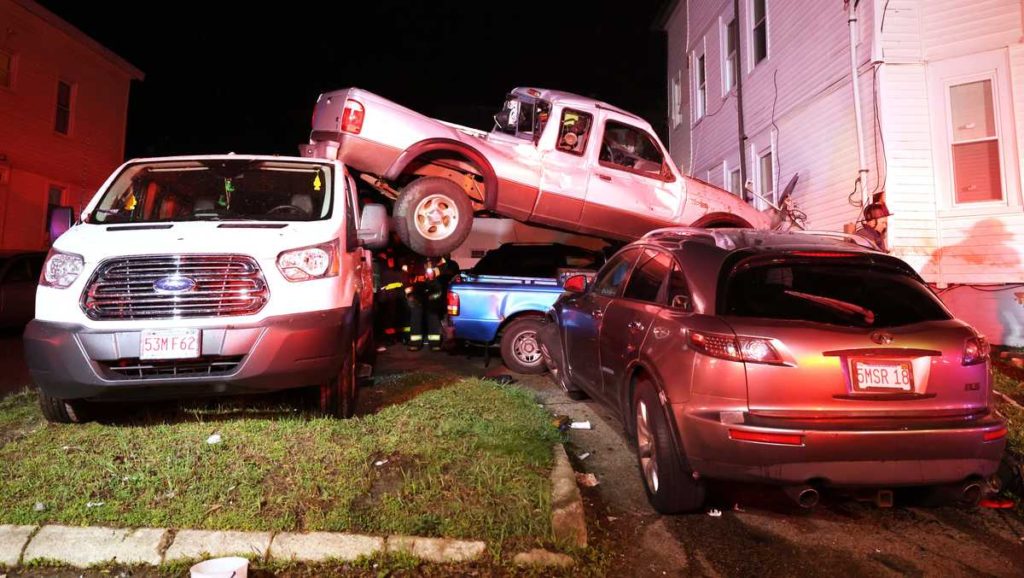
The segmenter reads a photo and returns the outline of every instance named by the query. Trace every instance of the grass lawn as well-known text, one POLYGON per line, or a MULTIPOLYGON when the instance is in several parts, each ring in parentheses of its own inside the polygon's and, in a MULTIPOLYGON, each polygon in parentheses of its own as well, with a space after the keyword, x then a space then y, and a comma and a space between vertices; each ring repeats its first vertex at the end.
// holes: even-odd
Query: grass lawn
MULTIPOLYGON (((0 402, 0 524, 58 524, 251 530, 337 531, 477 538, 500 542, 511 538, 550 539, 550 486, 551 446, 560 439, 547 414, 525 390, 467 378, 362 418, 339 420, 312 417, 293 411, 197 410, 141 423, 46 424, 36 408, 34 395, 20 394, 0 402), (207 444, 208 436, 219 433, 222 443, 207 444)), ((377 387, 420 385, 442 377, 418 374, 378 381, 377 387)))

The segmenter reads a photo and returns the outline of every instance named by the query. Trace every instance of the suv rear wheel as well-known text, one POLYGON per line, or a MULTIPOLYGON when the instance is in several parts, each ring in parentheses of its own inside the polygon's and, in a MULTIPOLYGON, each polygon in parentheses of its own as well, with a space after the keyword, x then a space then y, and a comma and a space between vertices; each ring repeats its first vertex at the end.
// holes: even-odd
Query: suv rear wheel
POLYGON ((394 207, 394 219, 396 232, 403 243, 418 254, 433 257, 450 254, 464 242, 472 227, 473 211, 471 202, 461 187, 454 182, 442 177, 421 177, 404 187, 394 207))
POLYGON ((633 409, 636 445, 639 464, 645 487, 650 503, 659 513, 670 514, 693 511, 702 507, 705 496, 705 486, 683 467, 684 457, 678 453, 672 440, 673 430, 665 415, 664 410, 653 384, 646 380, 640 380, 634 393, 633 409))

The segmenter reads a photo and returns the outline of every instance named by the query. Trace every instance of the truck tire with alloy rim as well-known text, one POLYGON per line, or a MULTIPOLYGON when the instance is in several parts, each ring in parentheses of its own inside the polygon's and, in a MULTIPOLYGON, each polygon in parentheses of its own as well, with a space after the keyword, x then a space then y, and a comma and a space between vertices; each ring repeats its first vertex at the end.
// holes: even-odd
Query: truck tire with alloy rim
POLYGON ((403 243, 418 254, 433 257, 449 254, 462 244, 470 232, 473 219, 473 210, 471 202, 461 187, 452 181, 441 177, 421 177, 406 186, 399 196, 394 208, 394 220, 396 232, 403 243))
POLYGON ((546 371, 540 348, 538 333, 544 324, 543 319, 527 317, 514 320, 504 329, 501 340, 501 352, 504 363, 512 371, 523 374, 539 374, 546 371))
POLYGON ((356 347, 355 340, 351 339, 349 345, 347 354, 337 375, 320 385, 319 408, 324 415, 345 419, 353 417, 357 399, 357 376, 356 347))
POLYGON ((583 400, 588 397, 586 393, 572 384, 565 370, 566 365, 563 350, 558 332, 558 324, 547 320, 538 333, 540 346, 545 366, 548 370, 552 381, 559 385, 569 398, 573 400, 583 400))
POLYGON ((81 423, 88 420, 86 412, 86 402, 75 400, 64 400, 52 397, 42 392, 38 392, 38 396, 40 408, 43 415, 46 420, 53 423, 81 423))
POLYGON ((695 511, 703 506, 705 495, 705 486, 684 467, 685 459, 677 450, 672 438, 674 434, 654 386, 649 380, 641 379, 636 386, 633 401, 635 436, 639 466, 650 503, 659 513, 670 514, 695 511))

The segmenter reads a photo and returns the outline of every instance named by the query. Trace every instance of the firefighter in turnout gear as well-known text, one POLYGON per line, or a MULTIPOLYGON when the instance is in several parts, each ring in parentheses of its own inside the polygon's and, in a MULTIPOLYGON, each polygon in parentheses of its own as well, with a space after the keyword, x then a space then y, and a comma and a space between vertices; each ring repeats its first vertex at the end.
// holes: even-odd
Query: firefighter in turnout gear
POLYGON ((407 285, 399 257, 390 246, 386 251, 378 254, 374 262, 374 280, 376 289, 375 304, 375 332, 381 344, 377 351, 384 351, 387 345, 393 345, 403 339, 404 333, 408 332, 406 325, 408 315, 405 289, 407 285))
POLYGON ((445 287, 440 278, 444 259, 436 262, 429 258, 420 258, 403 267, 407 274, 407 285, 405 290, 408 298, 410 316, 409 321, 410 331, 408 349, 412 351, 420 351, 427 343, 433 351, 441 350, 441 322, 445 301, 445 287))

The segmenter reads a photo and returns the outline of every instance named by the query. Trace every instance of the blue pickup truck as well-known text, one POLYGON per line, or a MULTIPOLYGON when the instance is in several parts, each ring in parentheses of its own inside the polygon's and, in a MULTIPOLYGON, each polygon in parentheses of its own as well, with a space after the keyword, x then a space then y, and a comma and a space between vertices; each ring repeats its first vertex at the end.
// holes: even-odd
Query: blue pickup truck
POLYGON ((547 311, 562 292, 562 284, 567 277, 580 274, 594 274, 604 261, 601 253, 578 247, 554 243, 540 244, 508 243, 488 252, 471 270, 462 273, 449 288, 447 299, 447 316, 442 325, 446 340, 455 339, 489 347, 499 338, 504 364, 512 371, 529 374, 543 373, 545 369, 536 335, 547 311))

